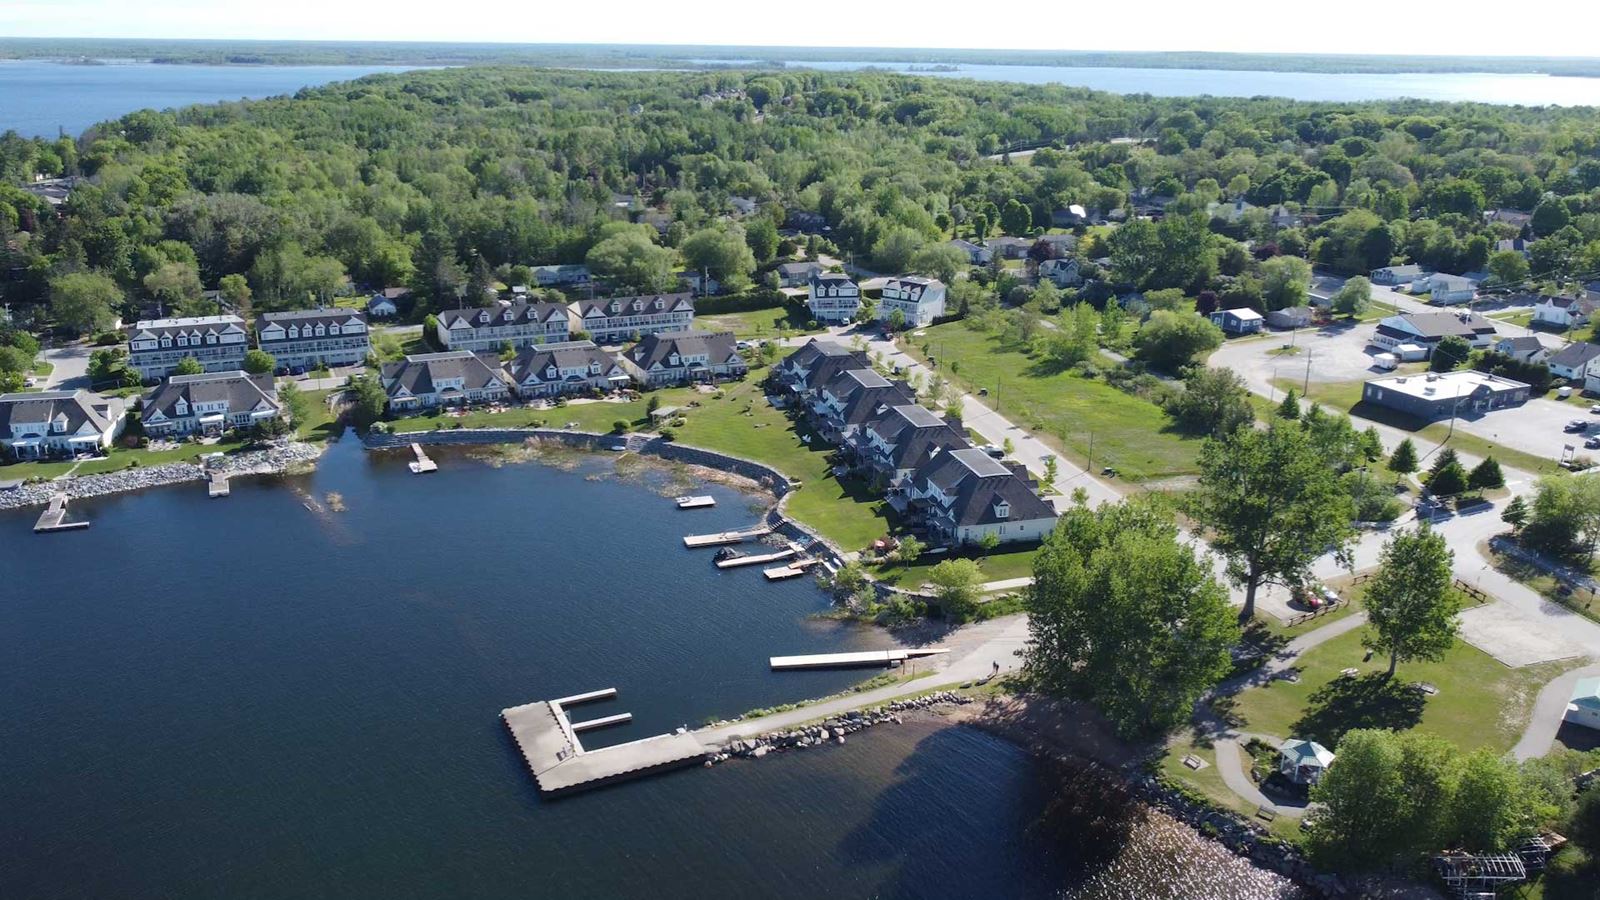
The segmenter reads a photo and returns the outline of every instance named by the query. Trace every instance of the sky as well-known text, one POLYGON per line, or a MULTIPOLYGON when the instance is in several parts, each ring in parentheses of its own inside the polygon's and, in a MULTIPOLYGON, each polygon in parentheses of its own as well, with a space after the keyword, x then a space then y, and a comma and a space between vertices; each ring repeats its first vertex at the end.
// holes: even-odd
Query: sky
POLYGON ((536 43, 606 43, 1048 49, 1055 50, 1200 50, 1246 52, 1469 55, 1600 56, 1591 34, 1600 17, 1590 0, 1529 0, 1510 9, 1460 0, 1343 0, 1337 3, 1294 3, 1281 0, 1142 0, 1136 3, 1076 2, 1033 0, 991 6, 971 0, 804 0, 784 3, 756 0, 606 0, 590 3, 557 0, 33 0, 0 0, 0 36, 329 40, 394 40, 536 43))

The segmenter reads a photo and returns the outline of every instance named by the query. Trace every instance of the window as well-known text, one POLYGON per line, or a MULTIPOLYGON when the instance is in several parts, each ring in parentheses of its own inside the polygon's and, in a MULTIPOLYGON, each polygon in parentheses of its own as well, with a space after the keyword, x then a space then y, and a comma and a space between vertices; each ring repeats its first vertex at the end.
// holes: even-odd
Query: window
POLYGON ((291 326, 288 331, 288 335, 290 339, 298 339, 299 335, 299 330, 298 326, 291 326))
POLYGON ((218 341, 218 337, 214 332, 206 334, 206 344, 216 344, 218 341))
POLYGON ((177 343, 180 347, 188 345, 188 339, 186 335, 180 334, 177 339, 177 343))
POLYGON ((324 325, 318 324, 315 330, 315 335, 319 337, 324 336, 325 332, 324 325))
POLYGON ((1008 503, 1004 501, 1000 501, 995 505, 994 510, 996 518, 1005 519, 1009 517, 1009 507, 1008 503))
POLYGON ((172 340, 169 335, 163 335, 160 339, 160 344, 162 348, 167 348, 171 346, 172 340))

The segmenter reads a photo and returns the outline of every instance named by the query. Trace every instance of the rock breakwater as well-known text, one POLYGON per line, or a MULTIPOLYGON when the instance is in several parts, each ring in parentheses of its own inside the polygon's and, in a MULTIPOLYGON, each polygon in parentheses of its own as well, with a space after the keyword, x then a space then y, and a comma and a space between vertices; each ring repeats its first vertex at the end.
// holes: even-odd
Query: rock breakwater
MULTIPOLYGON (((71 499, 84 499, 194 481, 204 481, 207 471, 197 463, 169 463, 160 465, 132 467, 115 472, 71 477, 47 482, 28 484, 0 493, 0 510, 46 505, 56 494, 64 494, 71 499)), ((280 474, 295 466, 312 462, 322 453, 321 446, 302 443, 292 443, 279 446, 227 455, 217 467, 231 476, 280 474)))

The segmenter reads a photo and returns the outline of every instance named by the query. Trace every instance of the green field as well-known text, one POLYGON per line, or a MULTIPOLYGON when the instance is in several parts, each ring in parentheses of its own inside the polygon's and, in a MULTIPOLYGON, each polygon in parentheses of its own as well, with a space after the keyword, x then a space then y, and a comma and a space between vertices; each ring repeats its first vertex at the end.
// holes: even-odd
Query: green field
POLYGON ((1075 464, 1089 463, 1095 471, 1105 466, 1114 466, 1122 477, 1138 482, 1198 474, 1197 460, 1201 439, 1176 432, 1165 412, 1153 403, 1101 382, 1065 372, 1044 372, 1037 361, 1015 348, 1004 346, 999 336, 975 331, 958 322, 931 327, 901 343, 920 358, 925 343, 937 361, 936 371, 973 391, 988 389, 987 402, 999 412, 1065 454, 1075 464))
POLYGON ((695 329, 714 332, 729 331, 741 340, 773 338, 778 335, 780 325, 788 335, 820 332, 822 329, 810 329, 805 307, 790 304, 782 307, 697 316, 695 323, 695 329))
MULTIPOLYGON (((1022 577, 1031 577, 1033 573, 1033 562, 1038 553, 1038 546, 1031 546, 1021 550, 1006 551, 998 549, 989 555, 973 557, 978 563, 986 582, 1002 581, 1022 577)), ((942 555, 924 555, 911 565, 886 564, 879 567, 877 577, 884 582, 909 589, 918 587, 927 581, 929 570, 950 556, 942 555)))

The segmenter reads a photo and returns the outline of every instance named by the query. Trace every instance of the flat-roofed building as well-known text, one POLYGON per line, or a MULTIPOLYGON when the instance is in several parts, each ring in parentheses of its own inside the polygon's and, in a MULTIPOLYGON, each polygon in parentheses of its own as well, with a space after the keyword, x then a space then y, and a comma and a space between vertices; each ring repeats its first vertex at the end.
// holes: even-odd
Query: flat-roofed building
POLYGON ((1443 419, 1456 415, 1473 417, 1493 410, 1520 406, 1529 399, 1531 388, 1528 384, 1473 370, 1461 370, 1452 372, 1386 376, 1366 382, 1363 391, 1363 401, 1404 412, 1425 420, 1443 419))

